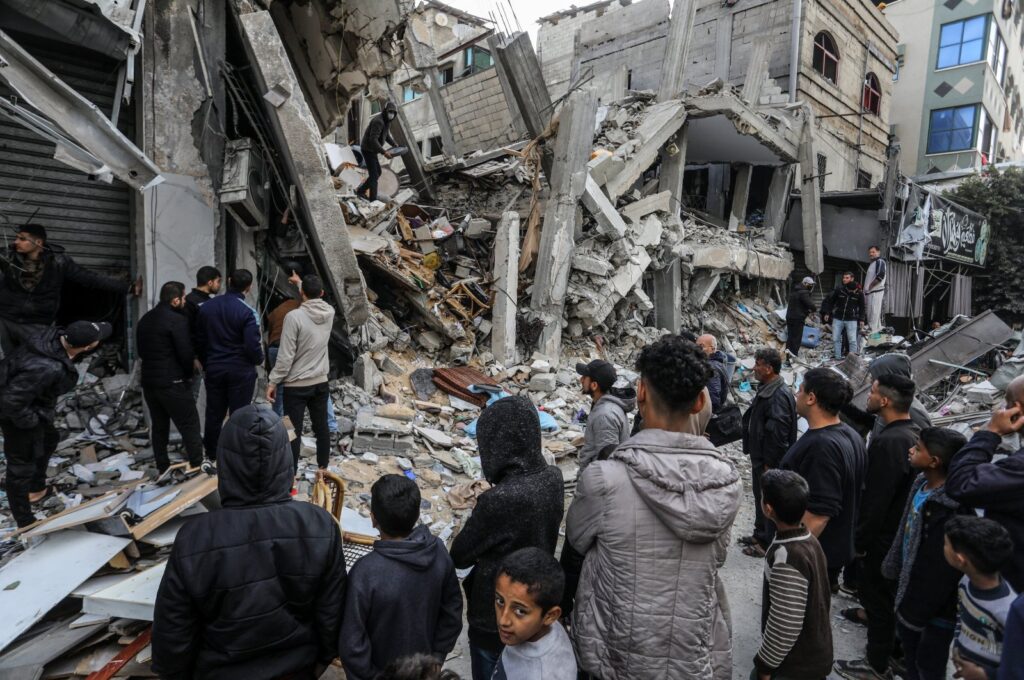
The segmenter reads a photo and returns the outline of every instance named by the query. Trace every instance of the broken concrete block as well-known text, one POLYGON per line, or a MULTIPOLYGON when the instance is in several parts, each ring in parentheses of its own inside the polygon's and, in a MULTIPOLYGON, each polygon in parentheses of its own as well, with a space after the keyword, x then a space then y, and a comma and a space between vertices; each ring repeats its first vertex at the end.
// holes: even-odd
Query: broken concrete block
POLYGON ((626 225, 622 217, 594 179, 588 173, 582 197, 583 206, 594 216, 599 232, 613 238, 621 238, 626 230, 626 225))
POLYGON ((452 448, 454 445, 454 440, 448 435, 440 430, 429 428, 424 428, 416 427, 415 431, 432 445, 444 448, 452 448))
POLYGON ((640 219, 654 212, 671 212, 671 191, 662 191, 662 192, 648 196, 627 205, 622 208, 621 212, 623 216, 635 225, 639 223, 640 219))
POLYGON ((557 388, 557 379, 555 373, 536 373, 531 376, 528 386, 528 391, 541 392, 551 392, 557 388))
POLYGON ((101 379, 102 388, 109 398, 117 400, 123 391, 127 388, 130 382, 130 375, 126 373, 120 373, 101 379))
POLYGON ((546 359, 537 359, 531 363, 530 368, 533 373, 550 373, 552 370, 552 365, 550 361, 546 359))
POLYGON ((656 246, 660 243, 663 231, 662 221, 655 214, 651 214, 641 220, 633 238, 634 242, 639 246, 650 247, 656 246))
POLYGON ((418 333, 414 336, 417 342, 425 349, 429 351, 436 351, 440 349, 444 346, 443 338, 437 332, 430 330, 425 330, 418 333))
POLYGON ((487 234, 490 230, 491 224, 489 220, 481 218, 471 218, 464 231, 464 235, 469 238, 479 238, 487 234))
POLYGON ((357 385, 366 392, 374 395, 383 383, 383 377, 369 354, 363 354, 358 357, 354 363, 353 368, 353 378, 357 385))
POLYGON ((492 313, 491 351, 500 363, 507 364, 516 361, 516 338, 518 302, 518 265, 520 257, 519 239, 520 223, 518 212, 510 211, 503 213, 498 225, 494 245, 494 288, 495 292, 492 313))
POLYGON ((381 370, 388 375, 399 376, 404 375, 405 372, 401 365, 396 362, 388 353, 380 353, 379 355, 375 356, 376 362, 381 370))
POLYGON ((699 271, 690 279, 688 299, 690 304, 698 308, 703 307, 717 286, 721 277, 721 273, 710 271, 699 271))
POLYGON ((607 261, 586 253, 577 252, 573 254, 572 266, 574 270, 581 271, 601 277, 605 277, 609 275, 612 269, 612 265, 607 261))
POLYGON ((644 119, 634 132, 634 137, 629 144, 619 148, 614 155, 620 158, 628 158, 618 173, 608 179, 605 189, 612 202, 625 193, 655 161, 661 148, 669 138, 681 128, 687 116, 683 101, 671 100, 650 107, 646 110, 644 119), (635 147, 631 152, 624 147, 635 142, 635 147))
POLYGON ((411 408, 397 404, 386 404, 377 407, 374 412, 374 416, 402 421, 412 421, 415 417, 415 410, 411 408))
POLYGON ((638 248, 629 262, 618 269, 614 276, 609 280, 611 287, 620 298, 624 296, 642 280, 644 273, 650 264, 651 259, 644 248, 638 248))

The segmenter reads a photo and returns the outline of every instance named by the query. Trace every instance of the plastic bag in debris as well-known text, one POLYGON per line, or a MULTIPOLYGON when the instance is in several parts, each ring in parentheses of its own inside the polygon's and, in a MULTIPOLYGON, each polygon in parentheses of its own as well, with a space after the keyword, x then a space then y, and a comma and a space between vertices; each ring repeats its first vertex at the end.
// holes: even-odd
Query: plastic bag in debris
MULTIPOLYGON (((490 386, 469 385, 467 388, 470 392, 489 395, 486 407, 503 398, 513 396, 503 390, 490 386)), ((554 417, 550 414, 544 411, 538 410, 541 432, 556 433, 560 431, 560 427, 554 417)), ((466 426, 464 431, 467 436, 474 438, 476 437, 476 428, 478 419, 475 419, 466 426)))

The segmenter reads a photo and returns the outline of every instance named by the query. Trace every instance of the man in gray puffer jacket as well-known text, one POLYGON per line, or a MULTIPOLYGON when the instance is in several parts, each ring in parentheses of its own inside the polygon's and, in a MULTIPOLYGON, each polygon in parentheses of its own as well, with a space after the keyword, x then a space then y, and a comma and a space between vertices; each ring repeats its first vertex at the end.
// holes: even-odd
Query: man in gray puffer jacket
POLYGON ((703 388, 712 374, 705 355, 696 345, 678 336, 666 336, 643 350, 636 366, 641 375, 636 395, 645 428, 620 446, 607 460, 594 462, 580 475, 575 499, 567 515, 567 539, 585 556, 571 627, 582 671, 606 680, 660 678, 712 678, 724 680, 732 677, 730 625, 724 590, 716 572, 725 560, 730 530, 741 502, 742 484, 738 471, 707 439, 686 433, 690 415, 701 410, 705 398, 703 388))
POLYGON ((636 407, 635 392, 632 388, 625 388, 620 391, 613 389, 618 376, 613 365, 604 360, 594 360, 586 364, 577 363, 576 370, 581 377, 582 391, 591 397, 593 404, 584 433, 584 442, 579 454, 580 472, 610 446, 616 447, 630 437, 630 428, 628 415, 636 407))

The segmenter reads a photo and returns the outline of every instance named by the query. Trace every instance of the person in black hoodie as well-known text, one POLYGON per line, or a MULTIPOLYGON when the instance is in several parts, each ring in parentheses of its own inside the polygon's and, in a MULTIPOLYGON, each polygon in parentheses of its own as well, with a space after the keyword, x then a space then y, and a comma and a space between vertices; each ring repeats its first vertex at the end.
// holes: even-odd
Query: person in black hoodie
POLYGON ((858 352, 858 342, 859 330, 866 321, 866 305, 863 290, 855 280, 852 272, 845 272, 842 276, 842 283, 836 287, 830 295, 823 300, 821 310, 822 323, 832 323, 832 328, 834 347, 834 356, 836 360, 843 359, 842 338, 845 332, 849 345, 849 351, 854 353, 858 352))
POLYGON ((185 303, 183 282, 170 281, 161 287, 159 304, 143 316, 137 325, 138 354, 142 362, 141 381, 144 397, 150 413, 150 438, 158 471, 162 474, 170 465, 167 450, 169 434, 169 425, 172 420, 182 436, 189 463, 193 468, 202 464, 203 454, 199 417, 191 387, 194 359, 187 316, 182 312, 185 303))
POLYGON ((803 278, 801 282, 793 287, 789 297, 786 313, 787 335, 786 350, 790 356, 797 357, 802 344, 805 322, 807 317, 815 311, 813 302, 810 293, 814 286, 814 279, 808 276, 803 278))
POLYGON ((368 174, 367 179, 357 187, 355 192, 357 196, 373 201, 377 200, 378 184, 381 173, 381 167, 377 155, 381 154, 390 159, 392 155, 390 151, 383 148, 385 143, 396 145, 390 133, 390 124, 397 116, 397 106, 392 102, 388 101, 381 112, 372 118, 362 136, 360 147, 368 174))
POLYGON ((218 487, 222 508, 190 518, 178 532, 157 594, 152 634, 152 668, 163 680, 243 680, 268 679, 313 680, 336 656, 346 577, 341 534, 337 523, 327 511, 313 504, 292 500, 290 493, 293 470, 288 434, 280 418, 267 405, 249 406, 234 412, 223 429, 219 444, 218 487))
POLYGON ((873 381, 867 401, 867 412, 875 414, 886 424, 880 434, 871 438, 867 452, 867 467, 855 535, 855 553, 863 556, 858 595, 863 609, 851 608, 843 610, 843 617, 867 624, 867 645, 865 659, 836 661, 835 667, 838 674, 846 678, 866 678, 887 677, 891 656, 894 650, 896 622, 894 611, 895 605, 896 583, 882 576, 881 566, 898 532, 906 501, 914 476, 911 471, 907 452, 917 443, 920 430, 908 414, 916 391, 913 381, 890 373, 873 381))
POLYGON ((74 388, 78 380, 78 373, 73 364, 75 358, 91 350, 111 335, 111 324, 77 321, 62 329, 50 329, 29 338, 0 363, 0 425, 4 438, 4 453, 7 464, 6 491, 12 515, 20 528, 35 522, 30 503, 42 501, 51 492, 46 486, 46 472, 49 460, 61 438, 53 425, 57 399, 74 388))
POLYGON ((462 596, 453 563, 442 541, 431 534, 428 527, 419 524, 421 495, 416 483, 402 475, 390 474, 379 478, 371 487, 371 517, 381 536, 370 553, 360 559, 349 573, 339 645, 340 654, 348 680, 373 680, 395 659, 416 654, 431 654, 441 663, 454 647, 462 628, 462 596))
POLYGON ((498 400, 484 410, 478 421, 477 432, 483 474, 493 487, 480 495, 475 509, 452 544, 450 552, 456 568, 474 568, 463 584, 467 598, 467 613, 473 680, 490 680, 503 647, 499 638, 494 605, 494 582, 501 560, 510 553, 525 547, 537 547, 554 556, 564 508, 564 486, 561 470, 545 463, 541 450, 541 432, 536 408, 527 397, 515 396, 498 400))
POLYGON ((6 356, 29 337, 43 331, 54 323, 60 306, 62 290, 66 282, 78 286, 114 293, 124 294, 131 292, 136 296, 141 295, 141 278, 132 284, 108 278, 84 269, 66 254, 63 247, 48 242, 45 228, 40 225, 28 224, 19 227, 15 239, 6 256, 0 256, 0 356, 6 356))

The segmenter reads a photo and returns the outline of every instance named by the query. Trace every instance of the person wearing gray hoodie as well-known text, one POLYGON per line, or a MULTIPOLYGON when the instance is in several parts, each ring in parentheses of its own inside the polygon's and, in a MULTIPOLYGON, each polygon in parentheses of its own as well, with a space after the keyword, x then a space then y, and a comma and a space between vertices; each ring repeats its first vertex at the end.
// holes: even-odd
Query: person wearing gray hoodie
POLYGON ((579 477, 575 499, 567 514, 567 540, 585 556, 571 626, 581 671, 603 679, 708 678, 724 680, 732 677, 730 622, 724 588, 717 573, 726 558, 730 530, 742 499, 742 482, 737 468, 706 439, 687 432, 691 416, 704 407, 704 387, 712 373, 704 353, 693 343, 671 334, 644 348, 636 365, 641 376, 637 389, 637 400, 645 428, 617 448, 607 460, 594 461, 579 477))
POLYGON ((584 442, 579 454, 580 473, 588 465, 599 458, 600 454, 610 446, 615 447, 627 440, 631 434, 628 414, 634 410, 636 404, 635 391, 630 387, 619 389, 613 388, 618 376, 614 366, 607 361, 594 360, 586 364, 580 363, 576 364, 576 371, 580 376, 582 392, 591 397, 593 405, 587 421, 584 433, 584 442))
POLYGON ((284 388, 284 411, 294 427, 296 436, 291 443, 294 467, 298 467, 305 414, 308 409, 316 441, 316 455, 318 467, 322 470, 328 466, 330 454, 330 434, 327 422, 329 390, 328 380, 329 370, 328 347, 335 314, 333 307, 322 299, 324 291, 322 281, 318 276, 310 274, 302 278, 300 290, 303 303, 285 317, 276 363, 269 376, 266 399, 273 404, 279 385, 284 388))

